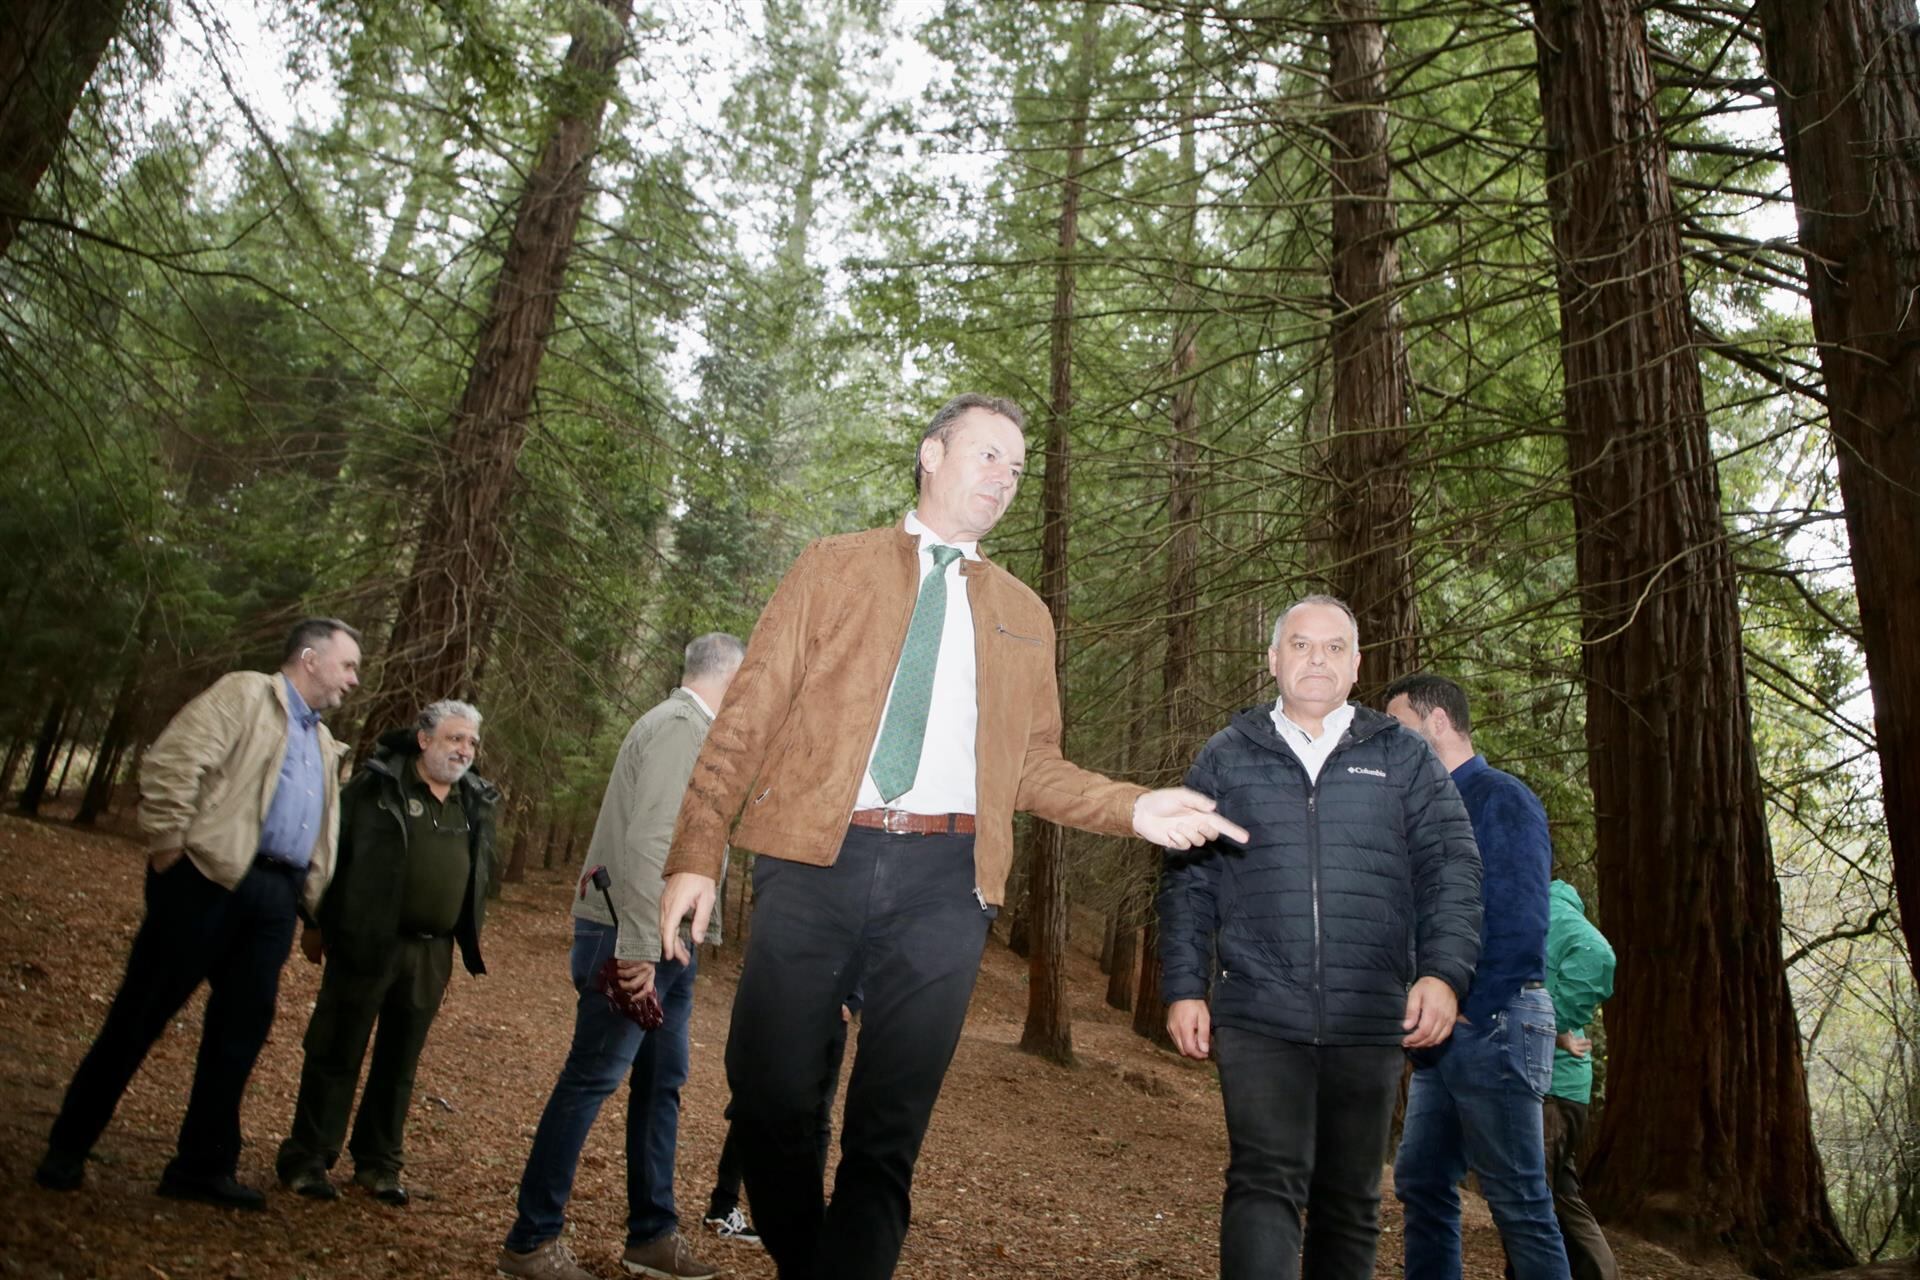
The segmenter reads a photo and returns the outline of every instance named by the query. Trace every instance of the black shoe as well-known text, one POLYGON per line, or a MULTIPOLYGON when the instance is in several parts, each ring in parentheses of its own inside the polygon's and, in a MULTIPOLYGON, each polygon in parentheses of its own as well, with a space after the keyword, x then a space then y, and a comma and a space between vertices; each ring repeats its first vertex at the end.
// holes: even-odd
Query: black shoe
POLYGON ((397 1172, 385 1170, 355 1170, 353 1182, 369 1191, 376 1200, 393 1207, 404 1207, 410 1203, 410 1193, 400 1183, 397 1172))
POLYGON ((310 1167, 281 1175, 280 1180, 283 1186, 303 1197, 321 1201, 335 1201, 340 1194, 321 1169, 310 1167))
POLYGON ((156 1194, 166 1198, 201 1202, 219 1207, 262 1212, 266 1207, 266 1196, 261 1192, 240 1183, 230 1175, 204 1176, 181 1175, 169 1170, 162 1175, 156 1194))
POLYGON ((35 1181, 43 1188, 55 1191, 74 1191, 82 1186, 86 1156, 49 1148, 35 1171, 35 1181))

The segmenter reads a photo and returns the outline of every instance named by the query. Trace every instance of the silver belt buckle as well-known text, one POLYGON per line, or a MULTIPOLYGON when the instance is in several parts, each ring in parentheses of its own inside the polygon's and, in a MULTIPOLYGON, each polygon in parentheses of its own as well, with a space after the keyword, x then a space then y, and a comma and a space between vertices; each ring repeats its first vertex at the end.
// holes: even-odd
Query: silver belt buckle
POLYGON ((910 834, 910 828, 904 823, 909 816, 905 811, 888 808, 883 810, 882 829, 885 833, 896 834, 910 834), (896 826, 896 819, 900 821, 896 826))

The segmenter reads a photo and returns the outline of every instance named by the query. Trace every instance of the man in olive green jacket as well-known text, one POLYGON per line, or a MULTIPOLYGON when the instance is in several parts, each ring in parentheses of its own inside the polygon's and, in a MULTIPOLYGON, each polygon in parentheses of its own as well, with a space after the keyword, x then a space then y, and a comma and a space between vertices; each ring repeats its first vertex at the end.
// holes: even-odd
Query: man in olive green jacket
POLYGON ((44 1188, 79 1189, 86 1159, 152 1044, 203 980, 210 985, 195 1076, 175 1155, 159 1181, 160 1195, 246 1209, 263 1209, 264 1194, 237 1181, 241 1097, 275 1015, 280 971, 291 948, 297 916, 315 910, 332 874, 338 817, 338 747, 319 718, 358 685, 359 633, 336 619, 307 619, 289 633, 279 673, 239 672, 224 677, 177 714, 142 759, 140 821, 150 848, 145 885, 146 915, 134 941, 125 976, 97 1039, 74 1074, 35 1178, 44 1188))
POLYGON ((485 974, 478 940, 493 863, 496 789, 470 769, 479 747, 481 714, 468 703, 444 699, 425 707, 412 727, 383 735, 377 750, 344 789, 337 872, 302 943, 310 960, 325 959, 325 974, 304 1042, 305 1057, 294 1118, 275 1164, 282 1184, 309 1198, 332 1201, 338 1194, 326 1173, 339 1157, 370 1036, 374 1049, 350 1142, 355 1182, 389 1205, 405 1206, 411 1195, 399 1180, 404 1161, 404 1127, 420 1056, 449 980, 456 942, 470 974, 485 974))

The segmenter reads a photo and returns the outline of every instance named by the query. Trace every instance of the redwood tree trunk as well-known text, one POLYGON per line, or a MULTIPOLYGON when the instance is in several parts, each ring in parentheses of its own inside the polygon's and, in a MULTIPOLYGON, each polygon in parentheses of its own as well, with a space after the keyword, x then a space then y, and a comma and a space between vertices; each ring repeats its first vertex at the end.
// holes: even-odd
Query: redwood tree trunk
MULTIPOLYGON (((1053 619, 1063 709, 1065 704, 1068 615, 1068 530, 1070 511, 1070 425, 1074 400, 1072 374, 1073 330, 1075 311, 1075 255, 1093 69, 1102 11, 1091 4, 1081 11, 1075 79, 1059 221, 1053 310, 1050 325, 1050 388, 1045 430, 1041 595, 1053 619)), ((1028 899, 1031 922, 1028 1005, 1020 1049, 1063 1064, 1073 1061, 1071 1015, 1066 990, 1069 903, 1065 862, 1065 831, 1051 822, 1034 821, 1028 899)))
POLYGON ((139 657, 137 653, 129 662, 115 696, 108 720, 96 749, 83 797, 74 819, 77 825, 90 825, 109 807, 114 779, 130 734, 138 676, 139 657))
POLYGON ((1920 631, 1910 612, 1920 593, 1920 308, 1920 71, 1920 29, 1913 0, 1758 0, 1767 69, 1776 86, 1788 167, 1798 210, 1801 246, 1807 252, 1813 324, 1820 348, 1870 683, 1896 892, 1911 970, 1920 980, 1920 631))
POLYGON ((444 697, 472 698, 493 615, 491 598, 508 556, 505 534, 518 457, 526 440, 533 397, 582 209, 601 120, 623 55, 632 0, 597 0, 583 7, 554 95, 554 116, 546 143, 527 180, 435 481, 423 497, 424 511, 412 568, 403 588, 378 694, 369 706, 361 744, 369 748, 381 732, 410 721, 421 705, 444 697))
POLYGON ((1601 911, 1620 963, 1609 1015, 1608 1095, 1589 1178, 1589 1200, 1602 1217, 1680 1243, 1723 1247, 1763 1276, 1837 1266, 1851 1259, 1827 1201, 1780 942, 1780 908, 1751 733, 1734 578, 1697 362, 1692 354, 1679 240, 1644 28, 1631 0, 1534 0, 1561 310, 1563 356, 1601 911))
POLYGON ((68 132, 70 117, 122 20, 126 0, 12 0, 8 19, 0 24, 0 257, 5 255, 22 217, 31 211, 38 184, 68 132))
MULTIPOLYGON (((1202 64, 1200 13, 1189 8, 1183 25, 1182 120, 1177 169, 1180 179, 1175 274, 1170 306, 1175 326, 1169 350, 1174 389, 1169 425, 1168 468, 1167 614, 1164 639, 1160 781, 1177 782, 1183 777, 1204 736, 1194 674, 1199 612, 1197 569, 1200 523, 1200 489, 1197 464, 1199 429, 1198 369, 1200 316, 1192 266, 1200 188, 1195 139, 1198 112, 1192 81, 1202 64)), ((1158 1044, 1170 1044, 1161 998, 1155 887, 1163 858, 1151 850, 1138 939, 1138 975, 1132 991, 1133 1030, 1158 1044)))
POLYGON ((18 809, 23 814, 36 817, 51 778, 54 763, 67 719, 69 702, 65 690, 56 691, 43 719, 30 762, 26 781, 18 799, 18 809))
POLYGON ((1355 612, 1365 656, 1355 700, 1364 700, 1392 679, 1417 669, 1419 622, 1412 560, 1413 528, 1406 390, 1409 378, 1398 296, 1397 217, 1392 197, 1386 102, 1385 35, 1375 0, 1334 0, 1329 9, 1330 113, 1327 124, 1332 187, 1331 348, 1334 367, 1333 430, 1327 444, 1332 562, 1326 576, 1355 612))

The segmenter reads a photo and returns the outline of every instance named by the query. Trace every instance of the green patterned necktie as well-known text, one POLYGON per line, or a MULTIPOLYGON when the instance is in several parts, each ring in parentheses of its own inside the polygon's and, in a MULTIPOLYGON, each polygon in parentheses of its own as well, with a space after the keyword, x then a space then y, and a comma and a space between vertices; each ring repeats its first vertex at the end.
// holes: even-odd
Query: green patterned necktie
POLYGON ((945 569, 961 553, 958 548, 934 544, 929 549, 935 566, 922 582, 899 662, 888 711, 873 754, 870 771, 884 802, 889 803, 912 788, 918 771, 946 611, 947 595, 945 569))

